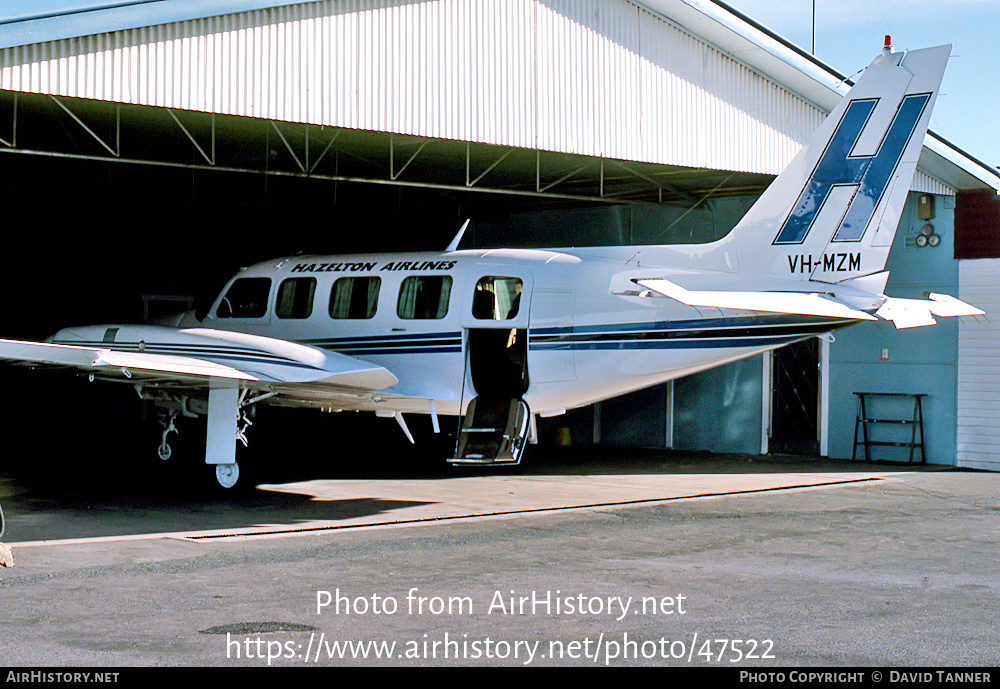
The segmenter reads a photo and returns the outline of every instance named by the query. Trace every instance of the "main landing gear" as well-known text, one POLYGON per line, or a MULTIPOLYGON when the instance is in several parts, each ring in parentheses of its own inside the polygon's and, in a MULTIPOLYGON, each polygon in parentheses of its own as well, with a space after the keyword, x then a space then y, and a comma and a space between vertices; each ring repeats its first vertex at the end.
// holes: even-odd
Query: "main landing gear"
POLYGON ((207 416, 205 463, 214 465, 217 482, 224 488, 231 488, 236 485, 240 475, 240 467, 236 460, 236 441, 242 442, 244 448, 248 446, 247 431, 252 424, 254 404, 277 394, 272 392, 251 396, 251 390, 234 388, 217 388, 209 390, 207 405, 204 400, 193 400, 187 397, 180 399, 159 399, 155 400, 164 408, 160 420, 163 429, 157 455, 162 460, 168 460, 173 453, 169 434, 180 435, 175 421, 182 415, 191 417, 207 416))
POLYGON ((179 434, 175 424, 175 421, 180 412, 176 411, 171 411, 161 419, 161 423, 164 427, 160 444, 157 450, 158 457, 162 460, 169 460, 172 455, 173 450, 168 441, 168 433, 179 434))
POLYGON ((236 461, 230 464, 216 464, 216 478, 219 484, 224 488, 232 488, 237 482, 239 478, 239 465, 236 461))

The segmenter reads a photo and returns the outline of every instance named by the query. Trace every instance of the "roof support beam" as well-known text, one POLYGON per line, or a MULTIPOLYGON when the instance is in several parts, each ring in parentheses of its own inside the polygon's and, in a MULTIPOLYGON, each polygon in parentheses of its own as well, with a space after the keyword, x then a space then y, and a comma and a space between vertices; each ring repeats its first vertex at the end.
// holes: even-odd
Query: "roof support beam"
POLYGON ((470 188, 474 186, 496 167, 512 154, 515 149, 510 148, 491 164, 478 176, 473 180, 470 181, 471 157, 471 142, 466 142, 466 186, 470 188))
MULTIPOLYGON (((308 172, 305 164, 301 161, 283 133, 278 127, 276 122, 273 120, 269 122, 281 140, 299 168, 304 174, 308 174, 308 172)), ((308 151, 308 142, 306 145, 306 151, 308 151)))
MULTIPOLYGON (((0 90, 0 152, 99 161, 117 160, 132 164, 335 180, 457 191, 465 191, 614 204, 691 204, 723 179, 726 173, 546 151, 493 144, 449 140, 219 114, 0 90), (77 137, 77 128, 86 133, 86 142, 77 137), (670 175, 671 184, 659 181, 670 175)), ((757 193, 770 181, 770 176, 736 173, 712 194, 757 193)))
POLYGON ((121 112, 120 103, 116 107, 116 134, 115 149, 108 144, 99 136, 72 111, 55 96, 50 95, 49 98, 61 108, 65 112, 83 129, 96 141, 114 157, 120 157, 120 136, 121 112))
POLYGON ((210 145, 211 155, 207 154, 185 125, 180 121, 174 111, 167 107, 166 110, 178 126, 205 160, 211 166, 215 166, 215 114, 212 112, 211 127, 211 143, 210 145))
POLYGON ((15 91, 13 102, 12 113, 11 136, 9 141, 0 137, 0 143, 1 143, 9 148, 16 148, 17 144, 17 128, 18 106, 18 95, 15 91))
POLYGON ((734 175, 731 174, 722 181, 700 199, 698 200, 680 216, 658 234, 655 238, 657 240, 666 235, 666 233, 685 218, 689 214, 700 206, 706 201, 734 175))
MULTIPOLYGON (((122 158, 103 158, 99 156, 50 152, 37 150, 0 148, 0 154, 6 153, 80 160, 100 161, 195 170, 211 170, 221 172, 239 173, 291 178, 307 176, 303 173, 274 170, 264 171, 253 169, 217 165, 211 169, 204 165, 122 158)), ((363 176, 322 174, 311 176, 316 179, 331 181, 386 185, 405 187, 454 191, 471 191, 463 185, 381 179, 363 176)), ((648 205, 647 202, 626 199, 616 200, 605 199, 579 194, 557 193, 550 192, 540 193, 530 190, 503 188, 488 188, 476 187, 472 191, 505 195, 566 200, 601 201, 614 204, 648 205)))
MULTIPOLYGON (((394 134, 390 133, 390 178, 395 181, 402 173, 413 161, 430 141, 428 138, 420 142, 416 150, 402 166, 397 172, 395 169, 395 160, 396 138, 394 134)), ((411 145, 416 142, 409 142, 405 144, 399 144, 400 146, 407 145, 411 145)))
POLYGON ((663 200, 662 193, 665 190, 672 194, 694 203, 696 198, 674 186, 663 183, 628 166, 620 161, 612 160, 607 160, 612 164, 629 173, 650 183, 659 189, 659 199, 661 204, 663 200))
MULTIPOLYGON (((320 163, 343 131, 343 129, 337 129, 334 135, 326 145, 323 151, 309 167, 308 174, 313 174, 320 163)), ((308 155, 309 149, 309 137, 310 127, 307 125, 306 131, 307 135, 307 147, 306 151, 307 165, 309 157, 308 155)))
POLYGON ((536 179, 536 191, 539 193, 543 193, 564 181, 576 175, 588 167, 590 166, 587 162, 571 169, 557 178, 557 179, 542 187, 540 178, 536 179))

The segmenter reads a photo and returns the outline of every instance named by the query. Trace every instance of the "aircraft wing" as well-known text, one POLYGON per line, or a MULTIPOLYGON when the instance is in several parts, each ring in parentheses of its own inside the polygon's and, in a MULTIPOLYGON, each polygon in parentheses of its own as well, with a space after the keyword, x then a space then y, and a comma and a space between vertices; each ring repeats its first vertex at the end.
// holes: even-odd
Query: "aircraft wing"
POLYGON ((210 379, 225 379, 242 382, 245 387, 264 387, 274 384, 319 384, 358 390, 378 390, 396 384, 397 378, 385 368, 345 355, 278 339, 205 329, 178 330, 159 326, 124 326, 118 327, 93 326, 61 331, 49 343, 0 339, 0 360, 16 363, 70 367, 99 377, 129 380, 133 378, 164 380, 197 386, 208 386, 210 379))

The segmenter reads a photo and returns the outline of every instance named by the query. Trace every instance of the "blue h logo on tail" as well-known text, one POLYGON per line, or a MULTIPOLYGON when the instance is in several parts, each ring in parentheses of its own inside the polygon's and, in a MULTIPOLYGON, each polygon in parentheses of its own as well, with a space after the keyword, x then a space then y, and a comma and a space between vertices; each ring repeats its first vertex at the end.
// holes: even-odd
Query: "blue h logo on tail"
POLYGON ((879 99, 863 99, 850 102, 837 128, 789 215, 785 220, 773 244, 802 244, 832 189, 839 186, 857 186, 856 191, 832 241, 849 242, 860 241, 901 159, 902 155, 931 96, 927 94, 905 95, 875 156, 850 156, 879 99))

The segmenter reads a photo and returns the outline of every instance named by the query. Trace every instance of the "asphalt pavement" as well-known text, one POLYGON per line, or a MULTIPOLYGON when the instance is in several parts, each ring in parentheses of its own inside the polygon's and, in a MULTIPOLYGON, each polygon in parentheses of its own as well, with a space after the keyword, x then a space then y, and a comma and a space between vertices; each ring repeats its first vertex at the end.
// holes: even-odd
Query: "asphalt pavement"
POLYGON ((499 666, 990 667, 1000 655, 996 623, 1000 585, 1000 474, 810 458, 733 456, 673 452, 569 449, 537 453, 527 468, 497 473, 351 463, 349 469, 276 457, 274 473, 231 494, 215 488, 204 467, 109 474, 96 468, 54 475, 20 466, 0 480, 0 494, 14 566, 0 569, 0 593, 4 614, 0 643, 8 666, 144 666, 499 666))

